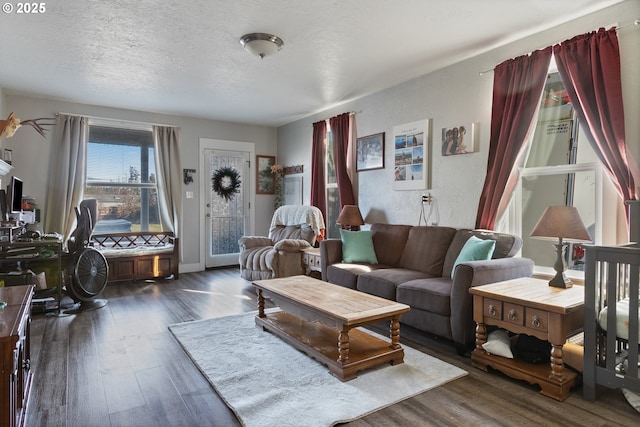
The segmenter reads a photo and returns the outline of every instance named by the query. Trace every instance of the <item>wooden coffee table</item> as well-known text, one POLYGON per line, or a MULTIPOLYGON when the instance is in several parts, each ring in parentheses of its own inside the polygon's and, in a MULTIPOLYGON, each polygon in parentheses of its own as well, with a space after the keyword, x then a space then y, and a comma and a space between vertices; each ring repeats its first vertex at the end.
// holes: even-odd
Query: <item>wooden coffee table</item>
POLYGON ((254 281, 253 285, 257 288, 258 302, 258 313, 256 317, 256 324, 277 335, 291 345, 327 366, 332 374, 344 381, 354 378, 359 371, 386 363, 397 364, 403 363, 404 351, 400 344, 400 316, 410 310, 409 306, 305 276, 293 276, 284 278, 254 281), (362 330, 354 328, 382 321, 390 321, 390 341, 384 340, 362 330), (265 295, 270 298, 282 309, 274 312, 265 312, 265 295))

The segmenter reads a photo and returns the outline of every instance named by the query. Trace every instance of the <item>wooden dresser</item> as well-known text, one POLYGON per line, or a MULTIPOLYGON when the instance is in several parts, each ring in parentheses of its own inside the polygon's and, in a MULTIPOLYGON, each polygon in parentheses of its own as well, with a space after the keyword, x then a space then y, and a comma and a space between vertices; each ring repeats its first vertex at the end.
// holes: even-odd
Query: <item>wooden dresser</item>
POLYGON ((12 427, 24 425, 27 403, 32 377, 30 366, 30 339, 31 305, 34 285, 26 286, 0 287, 0 300, 8 304, 0 312, 0 427, 12 427))

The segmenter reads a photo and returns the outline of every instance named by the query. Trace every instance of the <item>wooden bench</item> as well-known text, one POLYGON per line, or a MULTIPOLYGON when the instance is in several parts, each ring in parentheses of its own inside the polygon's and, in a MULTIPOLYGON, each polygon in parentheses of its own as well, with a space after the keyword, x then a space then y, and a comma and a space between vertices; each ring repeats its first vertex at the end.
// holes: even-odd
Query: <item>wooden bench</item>
POLYGON ((109 282, 173 277, 175 279, 179 278, 178 266, 179 262, 179 253, 178 238, 174 237, 172 232, 124 232, 126 233, 92 234, 90 245, 101 252, 107 260, 109 267, 109 282))

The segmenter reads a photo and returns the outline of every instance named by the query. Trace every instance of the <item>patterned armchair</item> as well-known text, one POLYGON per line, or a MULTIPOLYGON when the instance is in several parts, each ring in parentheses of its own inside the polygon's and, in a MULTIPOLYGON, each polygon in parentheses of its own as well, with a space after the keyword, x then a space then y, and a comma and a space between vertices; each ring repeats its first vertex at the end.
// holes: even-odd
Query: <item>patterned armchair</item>
POLYGON ((241 277, 247 280, 260 280, 304 274, 305 270, 302 260, 303 254, 302 250, 314 246, 316 242, 323 238, 325 225, 320 209, 312 206, 296 205, 286 205, 277 209, 273 216, 268 237, 258 236, 245 236, 239 239, 240 254, 239 259, 241 277))

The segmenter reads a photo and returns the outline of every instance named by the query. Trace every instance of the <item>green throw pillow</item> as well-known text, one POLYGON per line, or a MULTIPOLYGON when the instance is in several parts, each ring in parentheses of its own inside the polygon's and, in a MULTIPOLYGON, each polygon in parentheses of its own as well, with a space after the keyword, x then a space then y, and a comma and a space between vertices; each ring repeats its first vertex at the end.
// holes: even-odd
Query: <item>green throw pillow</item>
POLYGON ((341 235, 343 258, 343 262, 347 263, 356 262, 360 262, 372 264, 376 264, 378 263, 373 244, 372 237, 372 233, 370 230, 356 231, 340 230, 341 235))
POLYGON ((452 272, 452 277, 455 273, 455 271, 458 264, 469 261, 482 260, 486 260, 490 259, 495 249, 496 241, 488 239, 481 239, 475 236, 471 236, 464 245, 453 265, 452 272))

